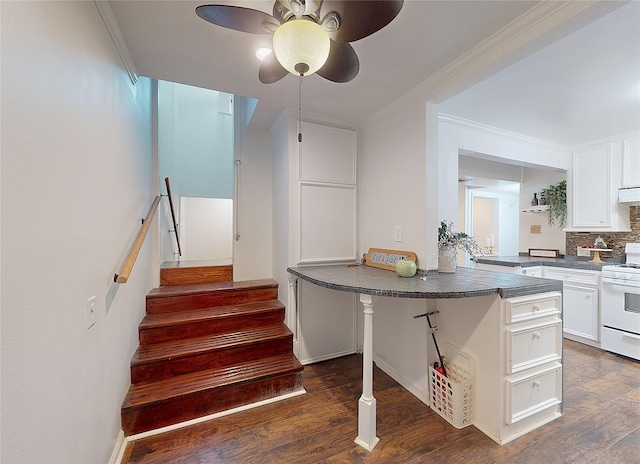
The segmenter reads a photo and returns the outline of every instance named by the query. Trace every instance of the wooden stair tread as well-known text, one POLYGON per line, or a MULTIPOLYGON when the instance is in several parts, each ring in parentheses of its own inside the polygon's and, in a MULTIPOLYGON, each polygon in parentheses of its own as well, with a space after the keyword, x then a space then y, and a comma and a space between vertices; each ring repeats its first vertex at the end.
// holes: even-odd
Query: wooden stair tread
POLYGON ((186 269, 206 267, 210 267, 227 266, 232 265, 232 259, 218 259, 214 260, 201 260, 179 261, 167 261, 163 263, 160 268, 164 270, 173 269, 186 269))
POLYGON ((199 284, 189 284, 170 286, 163 286, 152 289, 146 296, 147 299, 188 296, 216 292, 230 292, 254 289, 267 288, 273 288, 278 286, 277 282, 271 279, 264 279, 260 280, 256 280, 233 282, 219 282, 199 284))
POLYGON ((133 409, 143 407, 152 403, 160 403, 177 399, 202 392, 230 385, 237 385, 254 381, 276 375, 284 375, 302 372, 303 367, 293 354, 287 354, 242 363, 234 366, 215 369, 203 370, 159 381, 148 382, 132 385, 124 400, 122 407, 123 412, 133 409))
POLYGON ((204 352, 223 349, 240 345, 261 342, 283 338, 290 337, 292 332, 282 323, 280 326, 262 327, 238 332, 200 337, 185 340, 183 339, 147 345, 140 346, 131 360, 131 365, 136 366, 144 363, 170 360, 191 355, 196 355, 204 352))
POLYGON ((233 305, 201 308, 189 310, 172 312, 147 314, 140 323, 139 328, 142 330, 159 327, 172 326, 208 320, 255 314, 268 311, 281 310, 285 306, 278 300, 270 300, 262 302, 255 302, 233 305))

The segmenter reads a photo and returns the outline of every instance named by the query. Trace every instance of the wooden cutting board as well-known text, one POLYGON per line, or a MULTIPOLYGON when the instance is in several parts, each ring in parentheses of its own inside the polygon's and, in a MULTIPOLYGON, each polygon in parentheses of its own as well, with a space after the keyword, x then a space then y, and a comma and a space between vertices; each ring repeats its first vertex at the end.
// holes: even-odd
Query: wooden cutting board
POLYGON ((395 250, 375 248, 370 248, 368 252, 364 256, 366 265, 368 266, 395 271, 396 262, 400 259, 405 259, 414 261, 417 266, 417 256, 414 252, 408 251, 395 250))

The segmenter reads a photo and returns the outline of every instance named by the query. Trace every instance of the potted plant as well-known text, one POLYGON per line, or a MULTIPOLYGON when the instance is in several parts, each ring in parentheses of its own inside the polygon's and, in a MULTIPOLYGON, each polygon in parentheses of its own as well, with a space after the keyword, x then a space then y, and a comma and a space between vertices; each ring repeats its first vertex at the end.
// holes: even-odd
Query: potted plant
POLYGON ((559 228, 564 228, 566 225, 567 215, 566 192, 566 181, 563 180, 554 185, 551 185, 541 191, 541 196, 546 204, 549 205, 548 214, 548 223, 550 227, 557 223, 559 228))
POLYGON ((438 272, 452 273, 455 272, 457 264, 457 254, 458 250, 464 250, 472 255, 481 254, 481 250, 473 238, 463 232, 456 232, 452 223, 448 221, 442 221, 438 230, 438 272))

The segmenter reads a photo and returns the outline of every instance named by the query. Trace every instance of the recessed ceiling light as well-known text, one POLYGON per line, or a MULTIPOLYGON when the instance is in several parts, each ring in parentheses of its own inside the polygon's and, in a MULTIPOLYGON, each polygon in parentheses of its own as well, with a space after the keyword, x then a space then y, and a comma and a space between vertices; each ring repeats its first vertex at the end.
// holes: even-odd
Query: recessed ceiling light
POLYGON ((271 53, 272 53, 272 50, 268 48, 260 48, 255 52, 256 56, 260 61, 264 60, 265 57, 271 53))

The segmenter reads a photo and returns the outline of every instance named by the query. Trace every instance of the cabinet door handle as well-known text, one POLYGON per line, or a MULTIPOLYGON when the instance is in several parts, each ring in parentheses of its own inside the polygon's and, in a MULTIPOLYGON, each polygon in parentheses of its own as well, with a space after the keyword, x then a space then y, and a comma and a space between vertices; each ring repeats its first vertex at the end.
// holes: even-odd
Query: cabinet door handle
POLYGON ((535 339, 539 339, 541 335, 540 332, 534 332, 533 334, 533 338, 535 339))
POLYGON ((533 383, 533 385, 535 388, 539 388, 541 384, 539 380, 535 380, 533 383))
POLYGON ((540 306, 536 304, 532 306, 532 309, 535 313, 535 311, 539 311, 540 310, 540 306))

